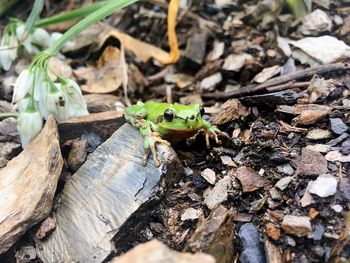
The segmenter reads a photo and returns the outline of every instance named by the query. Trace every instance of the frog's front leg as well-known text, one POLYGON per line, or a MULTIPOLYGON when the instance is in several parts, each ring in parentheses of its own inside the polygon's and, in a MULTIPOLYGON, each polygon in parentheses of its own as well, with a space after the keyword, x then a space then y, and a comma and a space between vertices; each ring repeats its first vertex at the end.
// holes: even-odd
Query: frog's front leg
POLYGON ((212 137, 214 138, 216 143, 219 144, 222 142, 218 139, 218 135, 224 135, 228 136, 223 132, 218 129, 218 128, 207 121, 205 120, 203 120, 203 125, 202 127, 205 133, 205 137, 206 143, 207 148, 210 148, 210 143, 209 138, 212 137))
POLYGON ((143 103, 138 103, 138 104, 127 107, 124 111, 124 116, 125 120, 135 127, 137 128, 141 128, 142 124, 146 121, 147 113, 143 103))
POLYGON ((166 144, 164 145, 170 146, 169 142, 161 138, 160 134, 158 132, 154 132, 152 129, 153 124, 149 121, 144 120, 144 122, 141 126, 140 129, 140 133, 143 135, 144 139, 144 150, 145 152, 143 160, 143 163, 144 167, 147 163, 150 152, 153 156, 153 161, 155 166, 158 167, 160 166, 160 162, 157 158, 156 144, 159 143, 166 144))

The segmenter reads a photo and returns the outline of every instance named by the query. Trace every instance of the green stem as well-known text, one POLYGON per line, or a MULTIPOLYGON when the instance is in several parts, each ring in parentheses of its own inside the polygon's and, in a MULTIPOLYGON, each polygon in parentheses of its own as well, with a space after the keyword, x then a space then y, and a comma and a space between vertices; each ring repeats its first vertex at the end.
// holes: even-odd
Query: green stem
POLYGON ((35 27, 40 27, 52 24, 54 24, 66 21, 80 18, 90 14, 100 8, 107 3, 108 0, 103 0, 105 1, 101 1, 97 2, 85 7, 78 8, 72 11, 68 12, 63 12, 65 13, 55 15, 47 18, 41 19, 35 23, 35 27))
POLYGON ((25 32, 29 33, 33 27, 35 22, 37 21, 42 10, 44 6, 44 0, 35 0, 32 10, 26 22, 25 28, 25 32))
POLYGON ((25 110, 25 112, 33 113, 37 111, 35 104, 34 95, 32 95, 29 100, 29 102, 25 110))
POLYGON ((62 36, 55 44, 45 51, 48 56, 52 56, 59 52, 59 51, 65 44, 69 40, 91 25, 113 13, 117 10, 121 9, 137 1, 138 0, 114 0, 110 1, 105 5, 93 13, 89 15, 72 27, 66 32, 62 36))
POLYGON ((0 113, 0 116, 1 118, 6 117, 18 117, 18 114, 13 112, 9 112, 11 113, 0 113))

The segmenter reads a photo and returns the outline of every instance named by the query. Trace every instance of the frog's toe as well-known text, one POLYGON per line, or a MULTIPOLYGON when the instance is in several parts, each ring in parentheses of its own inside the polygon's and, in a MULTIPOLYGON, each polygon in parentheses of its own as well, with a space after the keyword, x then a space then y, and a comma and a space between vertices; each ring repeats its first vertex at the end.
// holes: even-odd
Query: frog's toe
POLYGON ((206 145, 207 149, 210 149, 210 139, 209 141, 210 137, 210 134, 209 133, 205 133, 205 137, 206 145))
POLYGON ((160 165, 160 163, 158 159, 157 158, 156 142, 159 142, 156 140, 155 139, 153 143, 150 147, 153 157, 154 166, 157 167, 161 166, 160 165))
POLYGON ((153 156, 153 158, 154 166, 158 168, 160 165, 160 161, 155 157, 157 156, 153 156))
POLYGON ((149 154, 152 153, 154 165, 157 167, 161 166, 160 165, 160 163, 158 159, 157 160, 157 155, 156 144, 160 143, 165 145, 170 146, 170 143, 167 141, 161 138, 159 133, 156 132, 152 132, 151 134, 145 137, 145 143, 144 147, 145 149, 145 153, 144 157, 143 164, 146 165, 148 160, 149 154))
POLYGON ((142 166, 146 166, 147 164, 148 159, 150 154, 150 148, 145 148, 145 151, 142 164, 144 165, 142 166))
POLYGON ((151 135, 154 142, 155 143, 160 143, 165 145, 170 146, 170 143, 166 140, 162 139, 158 133, 154 132, 155 133, 151 133, 153 134, 151 135))

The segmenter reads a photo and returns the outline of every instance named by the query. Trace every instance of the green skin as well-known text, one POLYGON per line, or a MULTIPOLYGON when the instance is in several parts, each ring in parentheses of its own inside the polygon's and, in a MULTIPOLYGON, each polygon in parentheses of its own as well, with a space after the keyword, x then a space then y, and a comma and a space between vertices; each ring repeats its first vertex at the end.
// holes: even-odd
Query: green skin
POLYGON ((217 127, 212 125, 206 120, 202 119, 201 110, 202 107, 198 104, 187 105, 163 103, 159 103, 150 101, 145 103, 140 102, 135 105, 130 106, 125 109, 124 114, 126 121, 139 129, 144 138, 144 146, 145 152, 143 164, 146 165, 150 152, 152 152, 154 164, 157 168, 160 164, 157 158, 156 151, 156 143, 161 143, 166 145, 170 145, 168 140, 172 142, 190 138, 194 136, 200 131, 204 131, 206 139, 206 143, 208 148, 210 147, 209 141, 209 137, 213 137, 218 144, 219 142, 218 135, 224 135, 217 127), (174 117, 171 121, 165 119, 164 114, 165 110, 173 112, 174 117))

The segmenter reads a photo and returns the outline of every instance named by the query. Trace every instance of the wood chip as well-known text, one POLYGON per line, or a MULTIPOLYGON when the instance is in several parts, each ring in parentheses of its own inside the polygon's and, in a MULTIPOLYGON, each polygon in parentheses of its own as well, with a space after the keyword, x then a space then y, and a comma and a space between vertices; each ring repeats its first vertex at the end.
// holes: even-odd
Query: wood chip
POLYGON ((125 242, 125 235, 128 235, 128 230, 121 227, 132 215, 136 215, 141 206, 148 211, 147 206, 152 200, 161 198, 160 186, 173 183, 178 177, 181 168, 175 153, 169 148, 162 145, 158 146, 158 156, 162 166, 155 168, 152 160, 149 160, 147 166, 143 167, 143 139, 139 131, 127 123, 126 124, 119 129, 106 141, 88 156, 87 160, 65 185, 61 195, 61 204, 54 216, 57 221, 57 228, 47 239, 37 241, 38 254, 44 262, 102 262, 114 249, 114 244, 111 240, 115 238, 117 245, 119 237, 124 236, 123 242, 125 242))
POLYGON ((269 180, 261 176, 257 173, 251 168, 249 167, 243 166, 239 168, 238 168, 234 175, 240 182, 242 186, 242 189, 244 193, 251 192, 255 191, 265 186, 270 184, 269 180))
POLYGON ((0 218, 0 254, 4 252, 8 249, 32 226, 36 224, 48 216, 52 208, 52 203, 56 188, 63 164, 59 144, 57 128, 55 120, 50 116, 41 132, 33 141, 22 153, 10 161, 5 168, 0 171, 0 205, 1 209, 0 218))

